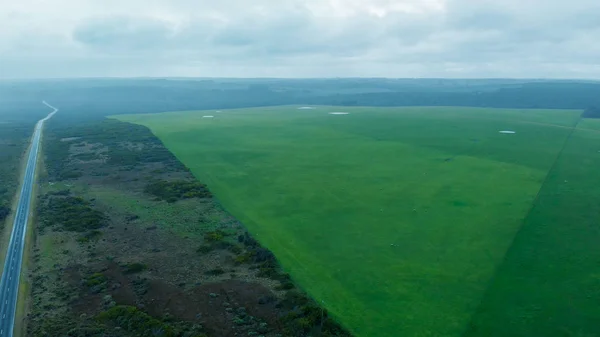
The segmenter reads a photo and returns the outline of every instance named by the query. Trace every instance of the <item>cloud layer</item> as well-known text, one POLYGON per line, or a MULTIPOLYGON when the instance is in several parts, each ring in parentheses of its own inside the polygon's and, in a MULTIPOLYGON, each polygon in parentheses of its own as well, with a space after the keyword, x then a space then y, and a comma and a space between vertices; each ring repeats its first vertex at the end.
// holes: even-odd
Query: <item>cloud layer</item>
POLYGON ((133 76, 280 77, 479 77, 600 78, 600 4, 595 0, 558 1, 554 0, 350 0, 222 0, 218 2, 203 0, 4 0, 0 10, 0 78, 41 77, 133 76))

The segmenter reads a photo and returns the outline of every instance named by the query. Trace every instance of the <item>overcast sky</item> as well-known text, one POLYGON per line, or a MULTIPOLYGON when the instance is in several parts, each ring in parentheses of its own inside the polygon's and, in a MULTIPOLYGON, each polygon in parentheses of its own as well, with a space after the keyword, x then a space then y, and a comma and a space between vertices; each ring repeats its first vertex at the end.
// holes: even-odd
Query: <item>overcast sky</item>
POLYGON ((261 0, 0 0, 0 78, 173 76, 214 77, 453 77, 584 78, 600 79, 600 0, 261 0))

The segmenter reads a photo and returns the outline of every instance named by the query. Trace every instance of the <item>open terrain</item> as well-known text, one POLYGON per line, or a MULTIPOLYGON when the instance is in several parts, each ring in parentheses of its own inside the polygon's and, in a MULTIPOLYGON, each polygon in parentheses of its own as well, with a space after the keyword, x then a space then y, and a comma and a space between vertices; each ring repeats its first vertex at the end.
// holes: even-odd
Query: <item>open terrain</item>
POLYGON ((263 245, 272 250, 291 276, 357 336, 428 336, 489 335, 491 330, 500 335, 560 335, 564 332, 581 335, 598 333, 591 322, 599 316, 592 308, 600 296, 590 291, 597 283, 597 257, 587 254, 597 237, 593 182, 580 190, 566 189, 557 182, 574 180, 583 185, 590 177, 600 146, 596 141, 595 124, 586 120, 573 132, 580 119, 581 110, 529 110, 450 107, 446 108, 360 108, 316 106, 314 110, 290 106, 217 111, 195 111, 115 117, 148 126, 200 181, 205 182, 229 212, 244 223, 263 245), (511 296, 511 289, 535 302, 535 308, 516 309, 524 305, 521 298, 511 296), (584 288, 575 302, 573 291, 584 288), (544 320, 549 311, 557 320, 544 320), (561 310, 571 313, 561 321, 561 310))
POLYGON ((155 336, 159 337, 298 336, 348 336, 321 307, 296 288, 288 275, 282 272, 272 253, 258 244, 239 222, 225 211, 204 184, 196 180, 185 166, 178 161, 146 127, 110 120, 62 124, 60 117, 49 124, 45 132, 43 147, 45 170, 41 173, 34 242, 30 256, 28 277, 32 281, 27 330, 29 336, 114 337, 155 336))
POLYGON ((469 328, 467 336, 600 336, 600 311, 598 305, 600 298, 600 251, 597 246, 600 241, 600 195, 596 192, 600 182, 598 171, 600 164, 600 119, 583 119, 573 131, 541 189, 538 196, 490 286, 469 328))

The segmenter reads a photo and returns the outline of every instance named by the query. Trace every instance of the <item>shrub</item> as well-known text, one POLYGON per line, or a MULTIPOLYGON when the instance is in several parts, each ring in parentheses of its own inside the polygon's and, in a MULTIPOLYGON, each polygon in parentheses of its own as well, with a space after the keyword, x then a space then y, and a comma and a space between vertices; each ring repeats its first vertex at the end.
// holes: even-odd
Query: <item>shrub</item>
POLYGON ((69 231, 81 232, 98 229, 104 226, 107 220, 103 213, 93 208, 90 202, 80 197, 74 197, 70 196, 64 197, 60 197, 52 196, 45 205, 41 208, 41 215, 46 225, 53 226, 60 226, 61 229, 69 231))
POLYGON ((290 290, 296 287, 295 286, 291 281, 285 281, 287 282, 282 282, 280 285, 276 286, 276 290, 290 290))
POLYGON ((149 267, 145 264, 141 263, 129 263, 131 264, 126 264, 124 267, 124 273, 127 274, 132 274, 141 272, 146 270, 149 267))
POLYGON ((1 222, 10 214, 11 210, 8 206, 4 205, 0 205, 0 222, 1 222))
POLYGON ((198 198, 210 198, 212 195, 204 184, 196 181, 186 181, 182 180, 174 181, 156 180, 146 185, 144 192, 167 202, 174 202, 181 199, 198 198))
POLYGON ((85 234, 84 238, 86 239, 85 242, 93 241, 97 241, 102 235, 102 232, 98 230, 92 230, 85 234))
POLYGON ((95 273, 86 278, 85 283, 86 287, 92 287, 106 283, 107 281, 106 277, 101 273, 95 273))
POLYGON ((252 261, 254 255, 253 252, 249 251, 248 251, 243 254, 236 256, 234 260, 236 264, 241 264, 248 263, 252 261))
POLYGON ((262 248, 257 248, 254 255, 254 260, 256 263, 265 262, 273 262, 275 261, 275 257, 273 253, 266 249, 262 248))
POLYGON ((241 246, 229 243, 228 243, 229 244, 227 248, 228 250, 234 254, 240 254, 244 251, 243 250, 241 246))
POLYGON ((226 233, 220 230, 214 230, 216 231, 212 231, 205 233, 204 238, 207 242, 215 242, 223 240, 226 235, 226 233))
POLYGON ((119 327, 132 335, 139 336, 154 336, 175 337, 176 334, 171 326, 160 321, 137 309, 136 307, 119 305, 111 308, 99 314, 97 317, 99 321, 108 323, 119 327))
POLYGON ((310 332, 318 336, 329 336, 348 337, 352 336, 338 324, 329 317, 327 311, 319 306, 316 302, 307 297, 306 295, 295 290, 291 290, 286 293, 284 299, 276 306, 290 311, 279 319, 284 328, 286 335, 293 336, 305 336, 310 332))
POLYGON ((216 268, 205 272, 206 275, 215 276, 221 275, 225 273, 226 272, 222 269, 220 268, 216 268))
POLYGON ((67 196, 71 193, 69 189, 64 189, 62 190, 61 190, 53 192, 48 192, 47 194, 51 196, 67 196))
POLYGON ((197 252, 202 254, 206 254, 212 251, 213 250, 213 246, 211 245, 202 245, 196 250, 197 252))

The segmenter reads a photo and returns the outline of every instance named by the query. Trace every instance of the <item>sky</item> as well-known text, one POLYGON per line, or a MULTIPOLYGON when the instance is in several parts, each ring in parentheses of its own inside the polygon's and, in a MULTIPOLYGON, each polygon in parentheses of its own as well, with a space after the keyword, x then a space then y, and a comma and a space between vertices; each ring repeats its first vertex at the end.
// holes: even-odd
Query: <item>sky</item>
POLYGON ((135 77, 377 77, 404 78, 421 77, 454 78, 561 78, 600 79, 600 0, 250 0, 0 0, 0 78, 135 77))

